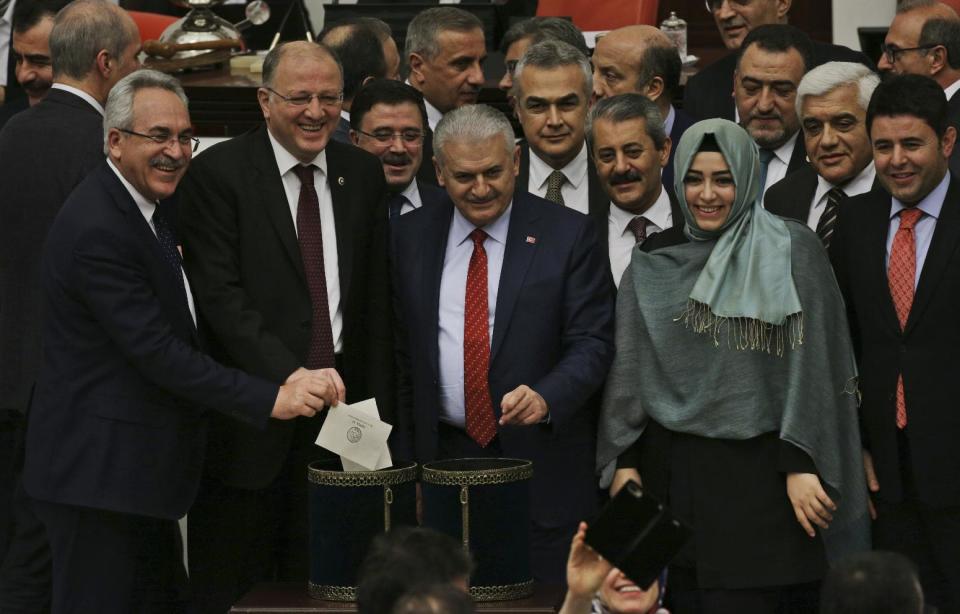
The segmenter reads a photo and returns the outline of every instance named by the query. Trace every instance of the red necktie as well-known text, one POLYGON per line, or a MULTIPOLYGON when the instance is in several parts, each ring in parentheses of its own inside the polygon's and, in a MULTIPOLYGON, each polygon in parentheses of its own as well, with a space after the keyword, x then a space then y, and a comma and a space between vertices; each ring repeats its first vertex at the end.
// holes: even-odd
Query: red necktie
POLYGON ((296 220, 299 245, 312 307, 311 333, 305 366, 309 369, 326 368, 334 367, 334 347, 326 285, 321 224, 318 196, 314 187, 314 166, 297 165, 294 170, 301 183, 296 220))
POLYGON ((648 220, 642 216, 635 217, 628 223, 627 228, 634 234, 637 244, 643 243, 647 237, 647 226, 648 220))
POLYGON ((464 372, 466 433, 482 447, 486 447, 495 436, 497 428, 488 383, 488 373, 490 353, 488 297, 487 257, 483 244, 488 235, 483 230, 475 229, 470 236, 474 243, 474 249, 469 263, 466 286, 464 313, 464 372))
MULTIPOLYGON (((923 213, 918 208, 900 210, 900 224, 893 241, 888 268, 888 282, 901 330, 904 330, 914 300, 916 267, 916 247, 914 227, 923 213)), ((903 377, 901 373, 898 377, 896 393, 896 424, 899 429, 903 429, 907 423, 903 377)))

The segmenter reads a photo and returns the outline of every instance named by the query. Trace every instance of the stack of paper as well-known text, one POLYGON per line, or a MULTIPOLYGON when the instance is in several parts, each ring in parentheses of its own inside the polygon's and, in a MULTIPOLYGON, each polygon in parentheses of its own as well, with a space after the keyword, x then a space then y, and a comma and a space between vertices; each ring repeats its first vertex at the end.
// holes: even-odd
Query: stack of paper
POLYGON ((344 404, 329 408, 327 417, 315 443, 324 448, 340 455, 344 471, 367 471, 383 469, 393 465, 387 442, 392 426, 380 420, 375 398, 350 405, 344 404))

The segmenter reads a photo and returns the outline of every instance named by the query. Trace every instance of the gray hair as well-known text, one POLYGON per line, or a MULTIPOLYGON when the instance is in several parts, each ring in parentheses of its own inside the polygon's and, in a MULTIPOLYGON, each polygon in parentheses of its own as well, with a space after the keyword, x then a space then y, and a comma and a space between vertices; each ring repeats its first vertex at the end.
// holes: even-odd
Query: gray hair
POLYGON ((942 3, 937 0, 900 0, 895 11, 897 15, 920 9, 932 8, 942 3))
POLYGON ((188 106, 188 100, 183 89, 178 80, 171 76, 154 70, 146 69, 140 69, 124 77, 111 89, 106 102, 103 122, 104 136, 104 153, 109 155, 108 136, 111 129, 130 130, 134 127, 134 103, 135 95, 140 91, 146 89, 160 89, 172 92, 183 102, 184 106, 188 106))
POLYGON ((663 150, 667 137, 662 115, 656 104, 643 95, 632 93, 626 93, 599 100, 593 107, 587 117, 586 132, 586 138, 589 150, 593 152, 594 142, 593 130, 596 122, 600 120, 606 120, 616 124, 636 119, 643 119, 646 133, 652 140, 657 150, 663 150))
POLYGON ((925 21, 922 27, 917 46, 942 45, 947 50, 947 62, 950 68, 955 69, 960 68, 960 21, 953 19, 932 18, 925 21))
POLYGON ((524 69, 528 66, 544 69, 550 69, 567 66, 575 65, 579 66, 584 76, 584 94, 587 99, 591 98, 592 88, 592 67, 589 59, 576 48, 564 42, 556 40, 546 40, 532 46, 526 51, 517 64, 513 77, 513 84, 510 93, 517 99, 521 99, 520 77, 524 69))
POLYGON ((574 46, 586 56, 590 53, 582 31, 573 24, 570 20, 558 17, 533 17, 518 22, 511 26, 504 35, 500 44, 501 53, 506 54, 510 46, 517 42, 526 38, 530 38, 533 45, 548 40, 559 40, 574 46))
POLYGON ((49 41, 54 79, 63 76, 75 79, 84 79, 94 67, 96 56, 104 49, 119 62, 125 49, 139 40, 139 33, 134 23, 124 10, 105 0, 76 0, 61 10, 55 18, 49 41))
POLYGON ((798 86, 795 104, 798 116, 801 114, 804 101, 807 96, 824 96, 841 87, 852 85, 856 87, 858 92, 858 103, 864 111, 868 108, 870 100, 875 89, 880 84, 880 78, 869 68, 863 64, 851 62, 828 62, 810 70, 802 79, 798 86))
POLYGON ((515 144, 515 136, 512 126, 504 114, 489 106, 481 104, 477 105, 466 105, 446 113, 437 125, 433 138, 434 154, 443 166, 444 147, 448 142, 465 140, 473 142, 485 140, 499 135, 503 137, 507 152, 512 154, 515 144))
POLYGON ((409 58, 411 54, 415 53, 429 60, 435 57, 441 51, 438 40, 440 33, 447 31, 467 32, 483 28, 482 22, 473 14, 458 8, 446 6, 425 9, 417 14, 410 22, 407 29, 405 43, 405 57, 409 58))
POLYGON ((343 67, 337 56, 328 46, 318 42, 298 41, 290 41, 279 45, 270 50, 264 59, 262 70, 262 87, 273 87, 276 73, 284 57, 289 53, 301 53, 315 51, 317 57, 327 57, 336 64, 341 78, 341 88, 343 84, 343 67))

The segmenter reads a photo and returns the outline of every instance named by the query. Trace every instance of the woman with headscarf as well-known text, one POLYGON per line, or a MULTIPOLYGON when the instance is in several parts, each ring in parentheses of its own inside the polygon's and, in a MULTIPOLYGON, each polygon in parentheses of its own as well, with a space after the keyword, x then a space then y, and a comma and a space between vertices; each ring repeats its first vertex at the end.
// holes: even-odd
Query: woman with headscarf
POLYGON ((635 252, 618 290, 616 356, 606 387, 600 423, 598 466, 615 488, 633 476, 693 529, 693 536, 671 565, 669 598, 674 613, 816 612, 819 582, 830 558, 868 547, 866 496, 856 412, 856 368, 842 300, 823 247, 808 227, 771 215, 759 205, 760 175, 758 148, 742 128, 727 120, 706 120, 688 128, 677 146, 675 186, 685 224, 652 236, 635 252))

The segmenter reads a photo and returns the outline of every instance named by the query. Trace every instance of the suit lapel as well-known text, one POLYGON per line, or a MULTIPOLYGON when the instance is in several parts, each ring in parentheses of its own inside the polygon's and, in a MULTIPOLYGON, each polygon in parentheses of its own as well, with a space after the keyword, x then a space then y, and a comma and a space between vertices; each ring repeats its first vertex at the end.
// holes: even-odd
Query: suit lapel
POLYGON ((439 206, 429 208, 424 214, 428 215, 428 222, 424 230, 422 240, 418 242, 420 257, 413 262, 419 262, 421 278, 421 303, 427 311, 425 339, 434 340, 427 344, 430 363, 435 380, 439 377, 439 312, 440 290, 444 259, 448 236, 453 213, 453 202, 445 195, 439 206))
POLYGON ((913 303, 904 333, 908 334, 922 315, 943 275, 946 271, 960 239, 960 182, 951 180, 934 232, 928 252, 926 256, 913 303))
POLYGON ((813 200, 817 187, 817 176, 813 168, 809 166, 797 172, 803 173, 802 182, 797 191, 796 196, 788 201, 789 209, 786 214, 791 217, 806 224, 809 218, 811 208, 813 207, 813 200))
POLYGON ((257 141, 257 146, 252 153, 251 164, 257 177, 255 189, 260 201, 259 206, 267 214, 291 262, 305 287, 306 279, 294 223, 291 214, 286 194, 269 139, 266 127, 262 126, 254 136, 257 141))
POLYGON ((337 249, 341 295, 341 304, 346 304, 346 299, 349 295, 354 257, 351 240, 356 224, 353 213, 362 210, 363 203, 351 203, 352 195, 357 191, 351 191, 347 180, 349 174, 341 164, 341 159, 336 155, 337 149, 343 145, 331 141, 326 147, 327 180, 331 193, 336 229, 337 249))
POLYGON ((866 210, 870 213, 862 233, 866 241, 865 257, 867 258, 867 271, 874 287, 873 293, 878 299, 883 318, 887 321, 887 325, 899 331, 899 322, 889 288, 886 260, 886 247, 889 228, 890 195, 884 193, 872 194, 871 205, 866 210))
POLYGON ((548 239, 539 235, 536 225, 537 216, 530 205, 527 194, 515 195, 508 232, 497 298, 490 362, 493 362, 503 342, 516 303, 523 285, 524 278, 537 249, 537 242, 548 239), (528 237, 532 237, 534 242, 528 241, 528 237))
POLYGON ((519 192, 521 193, 529 191, 529 178, 530 156, 529 146, 525 141, 521 143, 521 155, 520 159, 519 172, 516 179, 515 188, 515 192, 519 192))
POLYGON ((604 190, 598 177, 594 161, 591 156, 588 156, 588 214, 594 221, 600 245, 603 253, 608 253, 609 240, 607 231, 610 203, 610 199, 604 190))
POLYGON ((807 164, 805 146, 802 132, 798 132, 792 154, 788 164, 787 173, 792 173, 807 164))

